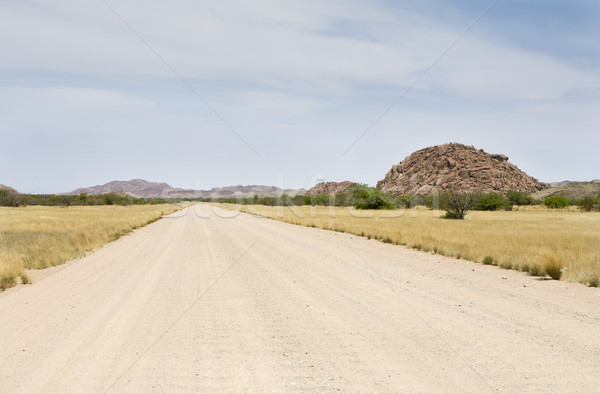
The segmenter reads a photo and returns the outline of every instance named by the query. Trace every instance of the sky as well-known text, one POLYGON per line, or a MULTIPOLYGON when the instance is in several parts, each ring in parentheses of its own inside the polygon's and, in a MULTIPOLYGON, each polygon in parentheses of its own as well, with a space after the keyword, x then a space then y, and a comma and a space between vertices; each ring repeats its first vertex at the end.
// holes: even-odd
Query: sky
POLYGON ((4 0, 0 8, 0 182, 24 193, 56 193, 118 180, 140 178, 186 188, 207 189, 218 186, 260 184, 291 188, 310 187, 319 181, 351 181, 375 185, 391 168, 417 149, 455 141, 505 155, 522 170, 544 182, 600 179, 600 1, 527 0, 393 1, 387 0, 211 1, 101 0, 84 2, 72 0, 4 0))

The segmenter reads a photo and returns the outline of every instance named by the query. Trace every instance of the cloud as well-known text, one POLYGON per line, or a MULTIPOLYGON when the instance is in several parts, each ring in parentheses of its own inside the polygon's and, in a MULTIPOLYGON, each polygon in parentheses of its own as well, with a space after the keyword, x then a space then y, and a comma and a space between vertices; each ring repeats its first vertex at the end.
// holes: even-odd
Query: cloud
POLYGON ((63 87, 44 87, 40 88, 20 87, 0 87, 0 99, 5 109, 11 102, 15 106, 58 108, 67 111, 76 110, 95 110, 100 111, 117 109, 125 111, 133 109, 141 109, 150 108, 154 105, 146 99, 111 90, 85 88, 63 87))
POLYGON ((430 87, 439 87, 462 97, 490 100, 495 102, 503 100, 547 100, 558 99, 570 93, 586 90, 598 91, 600 87, 600 74, 594 71, 578 69, 562 61, 543 54, 479 40, 475 38, 465 38, 448 53, 440 63, 439 69, 433 72, 431 78, 436 80, 430 87))

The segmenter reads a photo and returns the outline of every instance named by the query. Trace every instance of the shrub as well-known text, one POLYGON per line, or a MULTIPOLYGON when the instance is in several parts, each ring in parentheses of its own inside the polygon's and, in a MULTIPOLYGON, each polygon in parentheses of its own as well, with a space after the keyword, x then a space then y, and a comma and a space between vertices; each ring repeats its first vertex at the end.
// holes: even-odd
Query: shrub
POLYGON ((358 209, 396 209, 396 205, 393 203, 392 198, 378 189, 359 184, 356 184, 350 188, 347 194, 346 201, 349 201, 351 205, 358 209))
POLYGON ((545 206, 549 208, 556 209, 564 208, 568 206, 568 199, 562 196, 550 196, 552 197, 547 197, 543 202, 545 206))
POLYGON ((492 192, 483 194, 478 197, 476 202, 473 207, 473 210, 488 211, 494 211, 506 208, 509 204, 508 199, 497 193, 492 192))
POLYGON ((491 256, 487 256, 483 258, 482 263, 485 265, 492 265, 494 261, 493 257, 491 256))
POLYGON ((529 268, 529 273, 534 276, 542 276, 544 275, 544 271, 542 267, 538 264, 537 263, 533 263, 529 268))
POLYGON ((397 207, 411 208, 416 205, 417 202, 415 197, 413 196, 400 196, 396 198, 394 202, 397 207))
POLYGON ((514 190, 509 190, 506 195, 509 205, 514 205, 518 206, 527 205, 532 205, 533 201, 532 197, 523 192, 514 190))
POLYGON ((600 210, 600 194, 596 197, 586 196, 579 200, 577 203, 582 211, 588 212, 596 210, 596 211, 600 210))
POLYGON ((0 206, 17 207, 21 205, 23 205, 23 198, 17 193, 15 193, 9 190, 4 189, 0 189, 0 206))
POLYGON ((550 254, 546 254, 541 257, 544 261, 544 269, 547 275, 556 280, 560 280, 562 274, 563 268, 559 260, 556 256, 550 254))

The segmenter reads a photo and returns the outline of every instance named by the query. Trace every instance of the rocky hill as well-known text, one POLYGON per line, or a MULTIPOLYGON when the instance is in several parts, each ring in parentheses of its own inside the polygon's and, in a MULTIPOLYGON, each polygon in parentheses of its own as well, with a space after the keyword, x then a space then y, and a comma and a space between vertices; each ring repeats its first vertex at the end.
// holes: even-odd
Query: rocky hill
POLYGON ((322 182, 317 184, 310 189, 305 193, 306 196, 325 195, 334 195, 340 192, 344 193, 347 192, 349 188, 356 183, 348 181, 344 181, 342 182, 322 182))
POLYGON ((175 188, 166 183, 151 182, 141 179, 135 179, 130 181, 114 181, 101 185, 78 189, 66 194, 77 195, 83 192, 92 195, 111 193, 125 193, 135 197, 154 198, 247 198, 256 195, 260 197, 273 197, 285 193, 293 196, 305 191, 301 189, 287 189, 283 190, 278 187, 258 185, 217 187, 209 190, 199 190, 175 188))
POLYGON ((131 196, 148 198, 155 197, 163 197, 167 191, 173 189, 173 187, 165 183, 150 182, 142 179, 136 179, 128 181, 113 181, 102 185, 98 185, 90 187, 77 189, 68 194, 76 195, 82 193, 86 193, 90 195, 94 195, 110 193, 123 192, 131 196))
POLYGON ((490 154, 481 149, 457 143, 451 143, 422 149, 413 153, 397 165, 393 166, 383 179, 377 183, 377 187, 383 191, 397 196, 414 193, 421 195, 426 195, 436 190, 441 191, 446 190, 505 193, 510 190, 516 190, 531 193, 546 189, 550 186, 540 182, 518 169, 514 164, 509 162, 507 156, 500 154, 490 154))

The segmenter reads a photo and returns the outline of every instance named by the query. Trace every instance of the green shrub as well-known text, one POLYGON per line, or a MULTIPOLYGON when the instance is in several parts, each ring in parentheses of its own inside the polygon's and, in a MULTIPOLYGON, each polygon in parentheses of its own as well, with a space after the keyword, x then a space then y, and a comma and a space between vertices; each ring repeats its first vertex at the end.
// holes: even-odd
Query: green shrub
POLYGON ((476 202, 473 207, 473 210, 486 211, 494 211, 507 208, 506 207, 510 204, 507 198, 497 193, 492 192, 480 195, 479 195, 476 202))
POLYGON ((0 206, 17 207, 23 205, 24 203, 23 197, 19 194, 5 189, 0 189, 0 206))
POLYGON ((566 197, 560 196, 550 196, 552 197, 547 197, 543 202, 545 206, 549 208, 556 209, 564 208, 568 206, 568 201, 566 197))
POLYGON ((586 196, 579 200, 577 203, 582 211, 588 212, 593 211, 600 211, 600 194, 596 197, 586 196))
POLYGON ((533 201, 532 197, 523 192, 514 190, 509 190, 506 195, 509 205, 513 206, 532 205, 533 201))
POLYGON ((396 206, 393 201, 393 198, 384 193, 379 189, 366 186, 362 184, 355 184, 349 189, 345 200, 358 209, 396 209, 396 206))

